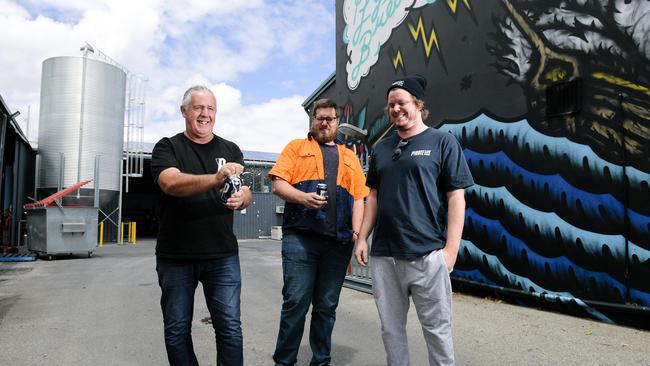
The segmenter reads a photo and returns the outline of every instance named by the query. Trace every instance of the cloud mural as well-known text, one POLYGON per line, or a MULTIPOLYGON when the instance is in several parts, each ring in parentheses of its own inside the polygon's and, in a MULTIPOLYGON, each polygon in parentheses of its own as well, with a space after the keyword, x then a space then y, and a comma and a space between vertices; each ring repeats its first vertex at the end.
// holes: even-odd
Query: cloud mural
POLYGON ((389 38, 393 29, 399 26, 411 10, 436 2, 436 0, 389 0, 373 1, 345 0, 343 7, 343 16, 346 26, 343 40, 347 45, 349 60, 346 67, 348 77, 347 82, 349 90, 355 90, 363 77, 367 76, 373 65, 377 62, 381 48, 389 38))

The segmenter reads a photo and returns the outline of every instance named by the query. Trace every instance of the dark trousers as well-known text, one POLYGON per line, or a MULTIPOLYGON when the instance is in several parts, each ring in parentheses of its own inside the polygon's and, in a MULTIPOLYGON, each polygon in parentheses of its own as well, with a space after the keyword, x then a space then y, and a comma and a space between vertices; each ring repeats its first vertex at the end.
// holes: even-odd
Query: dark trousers
POLYGON ((313 355, 311 365, 328 365, 330 361, 331 337, 336 317, 335 313, 346 272, 353 248, 351 244, 343 244, 327 237, 292 233, 284 236, 282 244, 283 278, 283 302, 280 321, 280 327, 273 359, 279 365, 295 365, 303 333, 306 314, 311 303, 312 309, 310 331, 310 344, 313 355))
POLYGON ((192 342, 191 332, 194 304, 194 294, 199 281, 202 283, 205 298, 211 317, 216 339, 217 365, 243 365, 243 345, 240 315, 241 278, 239 257, 235 255, 218 259, 199 261, 174 260, 158 258, 156 268, 162 293, 161 306, 163 315, 165 344, 170 365, 198 365, 192 342))

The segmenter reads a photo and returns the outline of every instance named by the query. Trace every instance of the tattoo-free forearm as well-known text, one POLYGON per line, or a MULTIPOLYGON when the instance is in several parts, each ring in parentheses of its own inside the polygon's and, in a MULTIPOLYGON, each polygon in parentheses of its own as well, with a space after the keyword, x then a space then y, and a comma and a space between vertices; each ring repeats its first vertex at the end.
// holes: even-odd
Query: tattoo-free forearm
POLYGON ((275 194, 287 202, 299 204, 303 204, 305 192, 300 191, 294 187, 288 182, 280 178, 275 178, 272 183, 273 194, 275 194))
POLYGON ((359 232, 362 223, 364 212, 365 207, 364 206, 364 202, 363 198, 361 199, 355 200, 353 205, 352 212, 352 230, 355 231, 359 232))
POLYGON ((168 195, 178 197, 186 197, 198 194, 206 191, 214 187, 222 187, 226 178, 219 174, 208 174, 198 175, 183 173, 176 168, 169 168, 160 173, 158 179, 158 183, 162 191, 168 195))
POLYGON ((457 254, 462 236, 463 226, 464 228, 465 210, 465 206, 464 189, 459 189, 447 193, 448 207, 448 214, 447 231, 446 246, 449 253, 455 255, 457 254))
POLYGON ((377 192, 375 189, 371 189, 369 195, 367 196, 363 213, 363 218, 360 230, 359 239, 366 241, 372 230, 374 226, 377 214, 377 192))

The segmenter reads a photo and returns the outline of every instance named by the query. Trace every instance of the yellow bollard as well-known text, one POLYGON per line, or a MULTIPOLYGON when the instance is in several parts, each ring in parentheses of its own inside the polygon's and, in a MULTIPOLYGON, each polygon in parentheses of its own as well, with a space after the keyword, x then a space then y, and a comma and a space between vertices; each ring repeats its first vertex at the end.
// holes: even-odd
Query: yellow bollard
POLYGON ((124 222, 120 223, 120 234, 119 245, 123 245, 123 241, 124 227, 124 222))
POLYGON ((132 236, 132 243, 134 247, 136 244, 136 222, 132 222, 132 233, 131 238, 132 236))
POLYGON ((103 247, 103 238, 104 222, 101 222, 99 225, 99 246, 100 248, 103 247))

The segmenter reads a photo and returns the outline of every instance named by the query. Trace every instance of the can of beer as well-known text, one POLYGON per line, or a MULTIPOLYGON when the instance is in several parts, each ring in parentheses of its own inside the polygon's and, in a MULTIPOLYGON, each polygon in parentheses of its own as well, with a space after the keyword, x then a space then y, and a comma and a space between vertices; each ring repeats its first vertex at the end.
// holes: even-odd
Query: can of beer
POLYGON ((230 197, 241 189, 242 183, 240 178, 236 175, 232 175, 226 179, 224 183, 223 189, 221 195, 221 201, 225 204, 230 197))
POLYGON ((323 183, 319 183, 316 187, 316 194, 322 197, 327 197, 327 184, 323 183))

